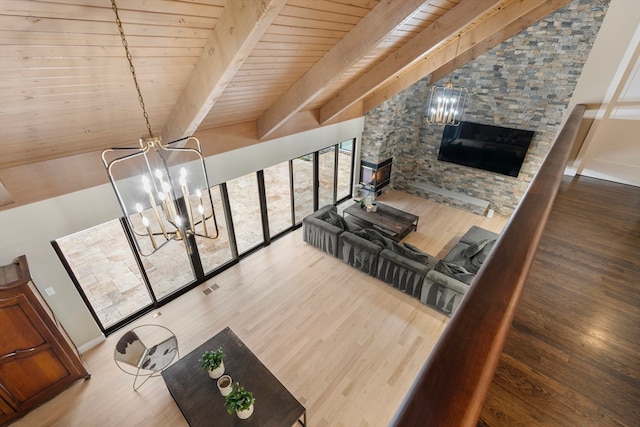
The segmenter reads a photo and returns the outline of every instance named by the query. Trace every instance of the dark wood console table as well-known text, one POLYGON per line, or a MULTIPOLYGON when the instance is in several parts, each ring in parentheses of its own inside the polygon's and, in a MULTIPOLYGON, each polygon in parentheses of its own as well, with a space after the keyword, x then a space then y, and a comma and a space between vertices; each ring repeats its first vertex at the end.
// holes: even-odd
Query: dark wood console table
POLYGON ((243 343, 228 326, 219 333, 162 372, 163 378, 171 394, 190 426, 262 426, 287 427, 298 423, 306 427, 306 410, 298 401, 243 343), (255 398, 254 412, 248 419, 242 420, 234 414, 228 414, 224 405, 225 398, 220 394, 215 381, 200 366, 199 359, 206 350, 214 350, 223 347, 224 355, 225 374, 231 375, 233 382, 239 382, 243 387, 252 392, 255 398))
POLYGON ((412 231, 416 231, 419 217, 417 216, 381 203, 377 203, 377 208, 376 212, 369 212, 363 207, 356 203, 350 206, 343 211, 343 216, 347 214, 359 219, 381 231, 391 238, 396 241, 400 241, 412 231))

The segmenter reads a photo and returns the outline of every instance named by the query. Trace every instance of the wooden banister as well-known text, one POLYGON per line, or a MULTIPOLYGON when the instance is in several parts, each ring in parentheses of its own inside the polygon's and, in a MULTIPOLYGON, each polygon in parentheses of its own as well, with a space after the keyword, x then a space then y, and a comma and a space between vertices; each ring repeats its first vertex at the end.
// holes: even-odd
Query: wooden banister
POLYGON ((475 426, 481 411, 508 333, 543 230, 560 185, 567 160, 585 112, 585 105, 580 104, 575 107, 525 194, 497 242, 475 278, 473 283, 423 367, 392 421, 390 426, 475 426))

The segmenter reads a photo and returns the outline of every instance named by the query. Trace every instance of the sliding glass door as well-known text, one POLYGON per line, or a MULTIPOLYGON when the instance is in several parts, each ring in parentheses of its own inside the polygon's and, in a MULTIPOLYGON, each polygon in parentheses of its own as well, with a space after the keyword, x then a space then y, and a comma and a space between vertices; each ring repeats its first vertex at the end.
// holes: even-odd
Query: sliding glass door
POLYGON ((229 196, 229 201, 239 255, 245 253, 255 248, 264 242, 260 201, 257 177, 255 173, 251 173, 227 182, 227 188, 229 196))
POLYGON ((130 246, 120 220, 114 220, 97 226, 56 240, 53 245, 71 276, 94 317, 103 330, 107 330, 123 320, 153 305, 153 297, 143 278, 143 274, 130 246))
MULTIPOLYGON (((172 240, 150 255, 142 256, 135 249, 132 233, 126 220, 116 220, 54 240, 52 244, 91 312, 105 334, 109 334, 136 317, 174 298, 206 280, 228 266, 239 261, 241 256, 270 243, 271 239, 299 226, 303 218, 313 212, 315 206, 336 203, 350 196, 353 177, 353 141, 346 141, 237 178, 211 188, 215 219, 208 208, 197 214, 198 230, 204 235, 218 235, 215 240, 198 235, 172 240)), ((202 204, 193 195, 192 206, 202 204)))

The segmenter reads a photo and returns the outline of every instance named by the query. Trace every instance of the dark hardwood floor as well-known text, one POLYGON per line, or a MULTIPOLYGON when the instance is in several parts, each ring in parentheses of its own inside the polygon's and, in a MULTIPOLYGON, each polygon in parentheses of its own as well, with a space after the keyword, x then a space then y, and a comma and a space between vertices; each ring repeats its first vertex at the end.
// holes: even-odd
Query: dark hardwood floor
POLYGON ((639 426, 640 420, 640 188, 582 177, 565 177, 545 230, 478 424, 485 426, 639 426))

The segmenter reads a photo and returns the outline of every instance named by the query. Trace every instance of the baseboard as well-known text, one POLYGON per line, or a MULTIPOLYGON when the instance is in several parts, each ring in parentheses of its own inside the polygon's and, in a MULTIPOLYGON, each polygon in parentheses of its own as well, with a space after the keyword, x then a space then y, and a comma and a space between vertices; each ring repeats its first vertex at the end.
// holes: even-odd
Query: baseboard
POLYGON ((77 349, 80 354, 82 354, 87 351, 106 340, 106 338, 102 333, 101 335, 78 347, 77 349))

